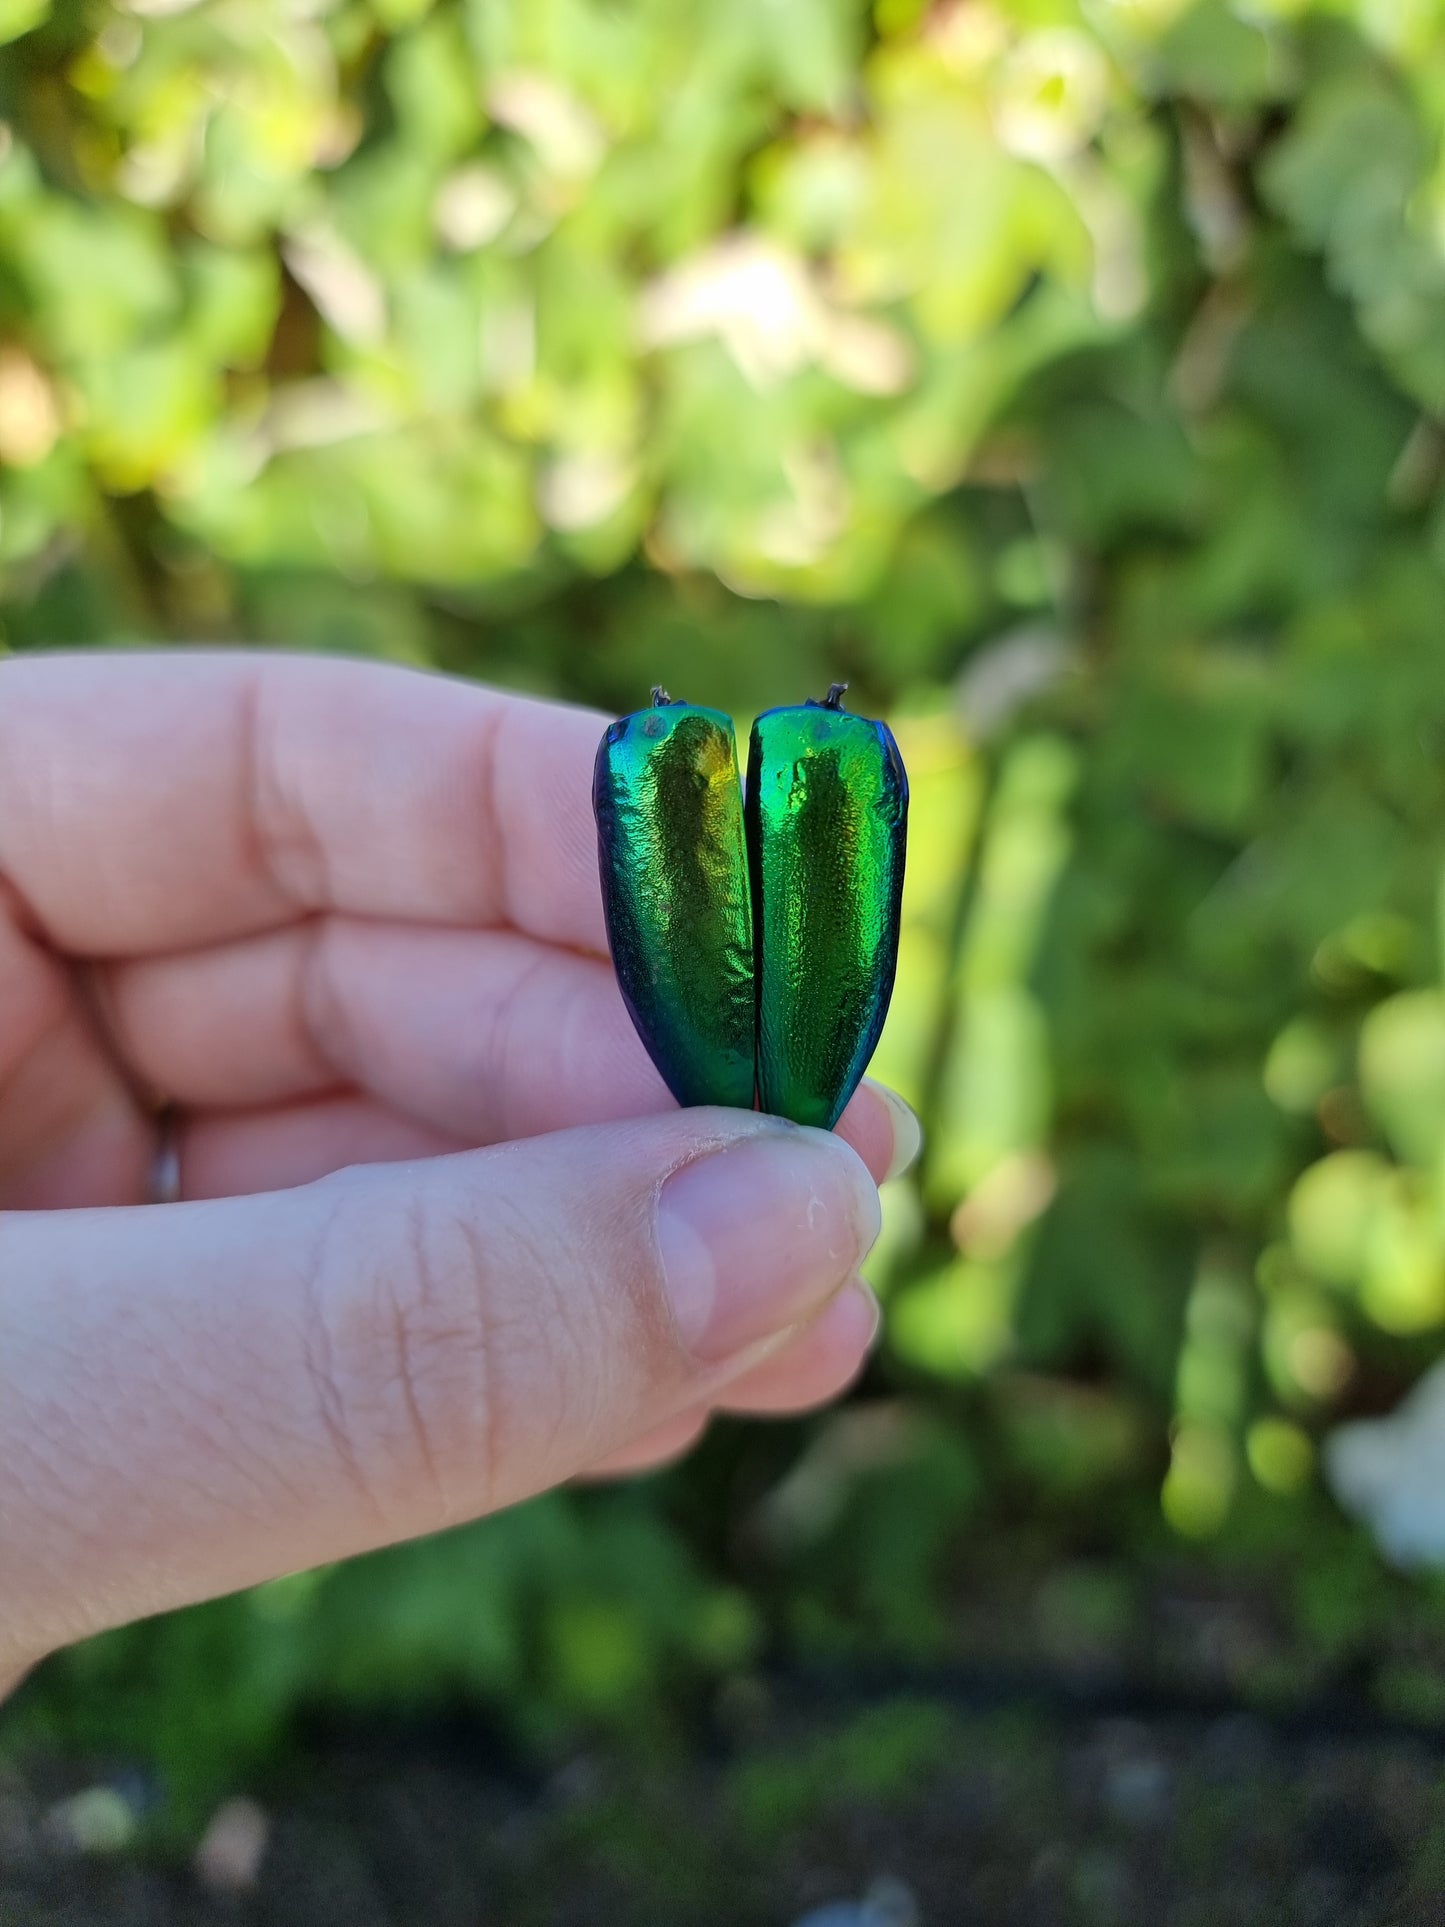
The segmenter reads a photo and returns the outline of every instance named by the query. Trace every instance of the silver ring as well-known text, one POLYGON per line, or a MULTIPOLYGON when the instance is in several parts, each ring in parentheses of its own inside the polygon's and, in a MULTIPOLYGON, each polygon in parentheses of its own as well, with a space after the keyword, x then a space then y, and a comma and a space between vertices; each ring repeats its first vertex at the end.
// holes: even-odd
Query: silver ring
POLYGON ((179 1201, 181 1193, 180 1145, 180 1113, 175 1106, 166 1105, 156 1119, 156 1146, 151 1165, 148 1190, 148 1201, 153 1204, 169 1204, 179 1201))

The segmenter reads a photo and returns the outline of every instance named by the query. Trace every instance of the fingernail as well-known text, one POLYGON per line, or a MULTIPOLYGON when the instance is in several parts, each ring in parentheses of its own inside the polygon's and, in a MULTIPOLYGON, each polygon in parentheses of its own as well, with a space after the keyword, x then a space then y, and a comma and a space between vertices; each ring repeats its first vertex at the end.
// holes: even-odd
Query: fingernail
POLYGON ((871 1354, 878 1344, 881 1331, 881 1305, 871 1286, 861 1277, 854 1277, 839 1298, 850 1300, 853 1312, 866 1332, 862 1347, 865 1354, 871 1354))
POLYGON ((812 1129, 769 1130, 710 1153, 677 1171, 665 1182, 658 1205, 657 1238, 676 1327, 682 1343, 697 1357, 716 1361, 805 1317, 847 1281, 877 1237, 882 1219, 877 1191, 862 1162, 840 1138, 812 1129))
POLYGON ((878 1347, 882 1333, 882 1309, 880 1301, 868 1282, 860 1278, 856 1283, 861 1293, 866 1297, 867 1308, 871 1319, 871 1326, 867 1342, 867 1349, 870 1354, 878 1347))
POLYGON ((884 1084, 873 1079, 867 1079, 869 1086, 879 1096, 888 1112, 893 1131, 893 1152, 884 1177, 885 1182, 901 1175, 914 1164, 922 1148, 922 1130, 920 1122, 914 1111, 900 1095, 884 1084))

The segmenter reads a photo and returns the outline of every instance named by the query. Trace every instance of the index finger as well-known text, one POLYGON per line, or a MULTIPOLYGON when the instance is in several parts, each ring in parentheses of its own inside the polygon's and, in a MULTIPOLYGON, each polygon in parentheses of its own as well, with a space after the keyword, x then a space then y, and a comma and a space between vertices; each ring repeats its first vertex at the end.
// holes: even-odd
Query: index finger
POLYGON ((214 944, 320 912, 462 926, 509 925, 546 941, 605 953, 589 784, 602 717, 413 670, 327 658, 170 651, 164 653, 28 657, 0 663, 0 868, 52 945, 76 956, 133 956, 214 944))

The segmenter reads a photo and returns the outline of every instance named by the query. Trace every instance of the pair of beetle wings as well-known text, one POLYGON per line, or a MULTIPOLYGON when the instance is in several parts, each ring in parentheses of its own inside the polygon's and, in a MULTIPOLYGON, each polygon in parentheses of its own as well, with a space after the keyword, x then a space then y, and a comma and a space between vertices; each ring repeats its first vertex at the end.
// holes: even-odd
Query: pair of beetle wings
POLYGON ((648 1052, 679 1103, 758 1107, 802 1124, 832 1128, 867 1067, 881 1031, 894 982, 904 870, 908 785, 896 742, 886 724, 846 712, 836 684, 823 701, 769 710, 752 725, 745 802, 730 718, 655 692, 652 705, 610 725, 599 748, 593 780, 602 884, 611 952, 624 999, 648 1052))

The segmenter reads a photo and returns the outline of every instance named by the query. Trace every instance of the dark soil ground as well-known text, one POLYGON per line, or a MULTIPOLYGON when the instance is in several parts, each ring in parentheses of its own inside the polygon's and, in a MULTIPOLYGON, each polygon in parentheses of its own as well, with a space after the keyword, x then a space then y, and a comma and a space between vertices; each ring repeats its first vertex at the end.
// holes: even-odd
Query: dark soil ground
POLYGON ((1445 1927, 1445 1609, 1421 1585, 1366 1583, 1336 1561, 1308 1591, 1277 1559, 1231 1577, 1174 1556, 1154 1566, 1057 1561, 1044 1540, 1032 1567, 1016 1544, 961 1576, 950 1615, 951 1659, 924 1662, 840 1653, 830 1664, 785 1655, 688 1698, 668 1736, 646 1725, 589 1749, 522 1758, 478 1712, 365 1726, 343 1713, 296 1733, 283 1762, 243 1783, 197 1741, 189 1818, 135 1759, 46 1754, 35 1736, 0 1749, 0 1927, 784 1927, 892 1881, 893 1927, 1445 1927))
MULTIPOLYGON (((92 1841, 84 1851, 68 1824, 85 1770, 35 1762, 0 1783, 0 1922, 6 1927, 539 1927, 785 1927, 824 1903, 861 1895, 883 1875, 911 1894, 919 1927, 1095 1927, 1381 1927, 1445 1921, 1445 1765, 1438 1742, 1402 1731, 1347 1732, 1219 1710, 1158 1708, 1136 1715, 1079 1707, 971 1710, 937 1697, 881 1697, 845 1712, 815 1696, 790 1703, 759 1688, 755 1702, 730 1709, 733 1736, 701 1762, 631 1766, 615 1755, 581 1756, 532 1784, 498 1765, 480 1729, 331 1737, 281 1784, 256 1789, 267 1832, 257 1867, 215 1867, 92 1841)), ((126 1798, 124 1774, 106 1783, 126 1798)))

